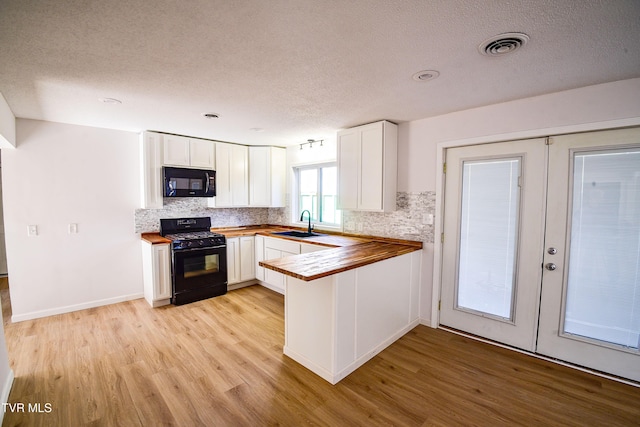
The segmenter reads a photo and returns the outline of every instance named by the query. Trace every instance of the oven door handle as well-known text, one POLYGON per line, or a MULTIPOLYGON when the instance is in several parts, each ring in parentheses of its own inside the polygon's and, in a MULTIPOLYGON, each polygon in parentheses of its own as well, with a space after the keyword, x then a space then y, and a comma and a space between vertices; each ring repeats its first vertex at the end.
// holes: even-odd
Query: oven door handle
POLYGON ((190 252, 199 251, 204 251, 212 249, 218 249, 225 248, 227 247, 226 243, 225 245, 213 246, 196 248, 186 249, 181 249, 177 251, 174 252, 178 253, 190 252))

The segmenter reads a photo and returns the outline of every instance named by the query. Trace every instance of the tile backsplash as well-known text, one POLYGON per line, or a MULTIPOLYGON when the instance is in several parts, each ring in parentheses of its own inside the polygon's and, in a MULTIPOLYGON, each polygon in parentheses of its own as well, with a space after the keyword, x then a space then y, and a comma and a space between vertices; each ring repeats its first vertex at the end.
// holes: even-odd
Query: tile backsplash
MULTIPOLYGON (((425 215, 435 215, 435 192, 423 192, 417 193, 397 192, 397 210, 393 212, 383 213, 348 211, 343 212, 344 233, 371 235, 421 241, 428 243, 433 243, 434 237, 434 225, 424 223, 425 215), (360 224, 363 231, 357 231, 360 224)), ((289 208, 211 208, 207 206, 207 200, 198 198, 183 198, 165 200, 163 209, 135 209, 135 232, 158 232, 161 218, 174 218, 207 216, 211 218, 213 227, 229 227, 249 225, 270 224, 289 225, 289 208)), ((287 198, 287 207, 290 199, 287 198)))
POLYGON ((434 224, 425 224, 424 215, 434 214, 433 220, 435 224, 435 192, 423 192, 417 193, 397 192, 397 207, 395 211, 386 213, 351 211, 343 211, 344 233, 370 235, 420 241, 427 243, 434 243, 434 224), (361 223, 362 232, 356 231, 361 223))
POLYGON ((212 227, 217 227, 253 225, 265 224, 269 223, 269 208, 211 208, 207 206, 207 199, 195 198, 182 198, 178 199, 165 199, 163 209, 136 209, 135 214, 135 232, 139 233, 144 232, 159 232, 160 218, 203 217, 211 217, 212 227))

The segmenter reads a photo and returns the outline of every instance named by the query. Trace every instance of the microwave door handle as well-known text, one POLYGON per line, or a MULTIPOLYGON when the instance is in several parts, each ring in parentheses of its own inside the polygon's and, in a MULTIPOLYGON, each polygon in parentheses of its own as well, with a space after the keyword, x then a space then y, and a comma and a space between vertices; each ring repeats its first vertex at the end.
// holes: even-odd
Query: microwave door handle
POLYGON ((208 172, 205 172, 206 184, 205 190, 205 194, 208 194, 209 192, 209 176, 208 172))

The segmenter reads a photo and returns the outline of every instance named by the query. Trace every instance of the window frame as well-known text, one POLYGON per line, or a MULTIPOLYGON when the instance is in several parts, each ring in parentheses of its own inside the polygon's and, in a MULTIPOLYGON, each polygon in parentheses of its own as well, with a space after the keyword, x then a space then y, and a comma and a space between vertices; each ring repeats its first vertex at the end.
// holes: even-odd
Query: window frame
POLYGON ((301 210, 300 201, 300 172, 306 170, 317 170, 318 220, 311 220, 315 228, 322 229, 342 231, 343 227, 342 220, 342 212, 338 209, 335 210, 338 223, 322 222, 322 200, 323 196, 322 187, 322 168, 335 167, 337 172, 337 161, 330 161, 326 162, 312 163, 292 165, 293 179, 293 184, 291 214, 291 224, 307 227, 308 221, 300 221, 301 210))

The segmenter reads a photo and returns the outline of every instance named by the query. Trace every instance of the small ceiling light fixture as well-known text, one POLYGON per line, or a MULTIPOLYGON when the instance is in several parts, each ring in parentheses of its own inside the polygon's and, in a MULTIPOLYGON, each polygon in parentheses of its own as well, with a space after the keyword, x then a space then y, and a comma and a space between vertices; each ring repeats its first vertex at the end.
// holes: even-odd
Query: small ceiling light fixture
POLYGON ((421 82, 424 82, 432 80, 438 77, 441 74, 437 71, 435 70, 423 70, 416 73, 412 76, 413 80, 421 82))
POLYGON ((202 116, 208 119, 215 119, 219 118, 219 115, 215 113, 202 113, 202 116))
POLYGON ((255 127, 254 128, 250 128, 251 131, 258 132, 262 132, 266 129, 263 128, 255 127))
POLYGON ((307 142, 303 143, 300 144, 300 150, 302 150, 304 145, 309 145, 309 148, 313 148, 313 144, 319 142, 321 147, 323 146, 323 140, 318 140, 308 139, 307 142))
POLYGON ((503 33, 490 38, 481 43, 477 48, 482 55, 494 57, 502 56, 513 52, 522 47, 529 41, 529 36, 523 33, 512 32, 510 33, 503 33))
POLYGON ((122 101, 119 100, 114 98, 103 97, 98 100, 106 104, 122 104, 122 101))

